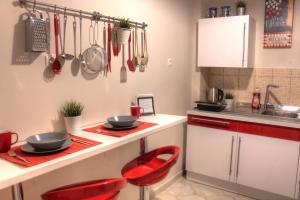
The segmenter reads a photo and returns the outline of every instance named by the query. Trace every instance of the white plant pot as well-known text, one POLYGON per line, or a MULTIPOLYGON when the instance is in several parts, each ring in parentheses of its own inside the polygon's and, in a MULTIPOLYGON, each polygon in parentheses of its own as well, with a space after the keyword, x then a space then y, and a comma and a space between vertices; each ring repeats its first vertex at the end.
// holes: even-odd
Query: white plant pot
POLYGON ((237 16, 241 16, 246 14, 246 7, 238 7, 236 13, 237 11, 237 16))
POLYGON ((76 131, 78 131, 82 128, 80 128, 81 124, 81 116, 77 116, 75 117, 64 117, 64 120, 67 133, 76 134, 76 131))
POLYGON ((234 100, 232 99, 225 99, 226 106, 225 109, 228 110, 232 110, 234 105, 234 100))
POLYGON ((131 29, 120 28, 119 27, 117 31, 118 39, 118 43, 121 44, 127 44, 128 42, 131 31, 131 29))

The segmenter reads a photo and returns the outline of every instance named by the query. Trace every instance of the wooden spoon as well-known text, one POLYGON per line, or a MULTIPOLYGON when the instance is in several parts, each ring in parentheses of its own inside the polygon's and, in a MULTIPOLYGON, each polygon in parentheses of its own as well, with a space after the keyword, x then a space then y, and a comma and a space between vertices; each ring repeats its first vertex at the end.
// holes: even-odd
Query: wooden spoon
POLYGON ((144 62, 145 64, 144 49, 144 33, 145 32, 141 31, 141 51, 142 53, 140 59, 139 71, 141 72, 145 72, 145 66, 144 62))
POLYGON ((147 34, 145 29, 144 31, 144 65, 147 65, 149 60, 148 50, 147 41, 147 34))
POLYGON ((139 38, 138 34, 139 35, 137 27, 135 29, 135 35, 136 51, 136 57, 135 55, 136 59, 136 62, 135 62, 138 67, 141 63, 141 56, 140 49, 139 38))

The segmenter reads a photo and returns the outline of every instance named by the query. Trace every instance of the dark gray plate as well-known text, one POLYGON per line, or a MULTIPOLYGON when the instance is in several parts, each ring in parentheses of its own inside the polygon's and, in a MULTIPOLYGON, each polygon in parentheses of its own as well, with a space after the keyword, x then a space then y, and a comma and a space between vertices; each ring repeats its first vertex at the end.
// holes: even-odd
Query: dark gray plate
POLYGON ((72 143, 71 139, 67 139, 62 145, 60 148, 49 150, 36 149, 29 144, 28 143, 22 146, 21 149, 24 152, 32 154, 47 154, 54 153, 64 150, 68 148, 72 145, 72 143))
POLYGON ((137 119, 135 117, 131 116, 127 115, 129 116, 114 116, 110 117, 107 119, 108 123, 109 123, 115 127, 127 127, 132 126, 134 122, 136 122, 137 119))
POLYGON ((26 141, 28 143, 32 146, 37 149, 49 150, 56 149, 62 146, 64 143, 68 138, 68 134, 60 132, 48 132, 50 133, 46 133, 38 134, 34 135, 27 138, 26 141))
POLYGON ((131 126, 123 127, 116 127, 108 123, 106 123, 103 125, 106 129, 115 130, 127 130, 135 128, 140 124, 138 122, 134 122, 131 126))

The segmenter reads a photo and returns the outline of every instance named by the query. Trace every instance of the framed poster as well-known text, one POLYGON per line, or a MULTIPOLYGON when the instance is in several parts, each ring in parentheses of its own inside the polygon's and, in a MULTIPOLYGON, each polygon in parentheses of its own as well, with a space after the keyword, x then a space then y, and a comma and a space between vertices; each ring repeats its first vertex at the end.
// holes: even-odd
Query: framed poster
POLYGON ((142 109, 143 107, 143 111, 142 115, 152 115, 154 114, 155 116, 154 100, 154 99, 153 95, 138 95, 137 98, 137 103, 142 109))
POLYGON ((295 0, 265 0, 265 15, 264 38, 264 48, 291 48, 292 46, 293 19, 294 15, 294 4, 295 0))

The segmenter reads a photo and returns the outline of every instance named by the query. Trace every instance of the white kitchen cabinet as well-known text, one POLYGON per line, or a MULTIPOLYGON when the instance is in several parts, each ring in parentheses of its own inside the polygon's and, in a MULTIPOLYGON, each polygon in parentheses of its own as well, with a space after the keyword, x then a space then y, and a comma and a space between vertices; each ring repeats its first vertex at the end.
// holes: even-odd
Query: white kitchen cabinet
POLYGON ((299 153, 299 142, 285 140, 273 138, 252 135, 244 134, 239 134, 238 137, 237 147, 238 151, 237 159, 236 180, 237 183, 243 185, 286 196, 294 198, 295 192, 297 174, 299 153))
POLYGON ((248 15, 244 16, 222 17, 214 18, 200 19, 198 22, 198 53, 197 57, 198 63, 198 67, 239 67, 237 68, 253 67, 254 63, 255 30, 255 23, 253 19, 248 15))
POLYGON ((233 178, 234 164, 233 160, 235 152, 236 133, 229 131, 222 130, 191 125, 188 125, 187 143, 186 162, 186 167, 187 171, 188 171, 208 176, 228 181, 233 178))
MULTIPOLYGON (((266 192, 265 195, 280 195, 276 200, 283 196, 298 200, 299 178, 299 173, 300 129, 280 127, 279 126, 245 122, 218 118, 207 117, 203 116, 189 115, 188 120, 186 162, 186 169, 190 178, 206 182, 207 179, 202 180, 201 176, 197 178, 197 174, 215 178, 217 182, 211 182, 207 183, 218 186, 218 179, 227 181, 228 185, 228 189, 232 189, 232 186, 237 186, 237 192, 246 192, 242 188, 251 188, 266 192)), ((221 187, 226 187, 224 181, 221 187)), ((253 197, 261 198, 257 197, 255 193, 253 197)))

